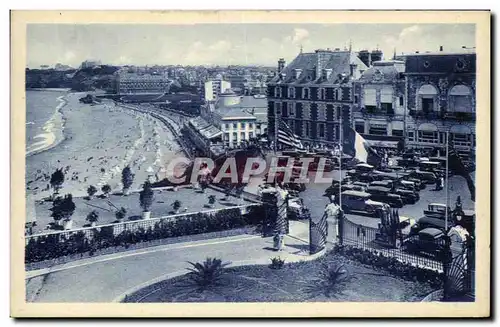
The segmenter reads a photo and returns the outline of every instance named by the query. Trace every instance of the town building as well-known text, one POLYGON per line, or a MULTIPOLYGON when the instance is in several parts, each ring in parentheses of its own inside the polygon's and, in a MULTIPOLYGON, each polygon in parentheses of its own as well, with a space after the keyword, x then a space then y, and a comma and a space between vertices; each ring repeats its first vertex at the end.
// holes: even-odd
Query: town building
POLYGON ((398 142, 404 139, 405 121, 405 76, 404 78, 405 65, 404 61, 390 60, 392 61, 384 61, 370 62, 371 67, 362 73, 361 77, 354 82, 354 99, 355 104, 353 114, 355 130, 374 146, 384 148, 397 148, 398 142))
POLYGON ((204 95, 205 101, 215 101, 219 95, 220 94, 231 88, 231 83, 227 81, 225 81, 221 78, 217 79, 216 79, 205 82, 204 87, 204 95))
POLYGON ((225 145, 232 148, 241 146, 245 142, 252 140, 263 134, 267 131, 267 100, 265 96, 242 96, 238 95, 231 90, 229 90, 224 93, 221 93, 216 102, 210 102, 202 108, 201 116, 218 128, 223 132, 222 140, 225 145))
POLYGON ((116 94, 163 94, 169 90, 170 82, 166 73, 157 74, 147 73, 138 73, 126 71, 119 71, 116 75, 116 94))
POLYGON ((96 67, 101 65, 101 61, 97 60, 87 60, 81 63, 81 69, 92 68, 96 67))
POLYGON ((333 145, 339 141, 340 124, 347 124, 353 127, 353 120, 352 113, 355 102, 353 82, 361 76, 368 68, 353 51, 349 50, 342 51, 338 49, 317 50, 311 53, 300 53, 286 68, 284 59, 278 60, 278 73, 268 84, 268 137, 273 142, 277 127, 276 122, 282 121, 288 125, 302 141, 304 144, 315 145, 333 145))
POLYGON ((444 52, 441 46, 440 51, 433 53, 418 53, 408 54, 400 57, 405 61, 405 90, 407 101, 406 138, 408 147, 423 148, 440 148, 444 150, 446 143, 446 133, 449 132, 450 141, 459 153, 466 155, 473 153, 475 146, 476 99, 475 95, 476 81, 476 57, 475 50, 465 49, 455 52, 444 52))

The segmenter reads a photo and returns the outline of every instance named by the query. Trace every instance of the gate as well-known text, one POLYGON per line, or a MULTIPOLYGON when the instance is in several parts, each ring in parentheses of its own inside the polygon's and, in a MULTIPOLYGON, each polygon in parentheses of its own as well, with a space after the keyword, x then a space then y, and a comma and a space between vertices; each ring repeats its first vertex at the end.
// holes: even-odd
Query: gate
POLYGON ((445 256, 443 264, 444 270, 444 300, 455 300, 459 298, 465 298, 473 301, 475 297, 475 245, 473 240, 469 236, 466 241, 462 244, 462 249, 453 251, 448 240, 447 248, 447 252, 445 256))
POLYGON ((309 227, 310 249, 310 253, 311 255, 319 252, 325 249, 327 243, 328 229, 328 223, 327 221, 328 215, 325 213, 318 222, 314 222, 312 216, 309 219, 309 227))

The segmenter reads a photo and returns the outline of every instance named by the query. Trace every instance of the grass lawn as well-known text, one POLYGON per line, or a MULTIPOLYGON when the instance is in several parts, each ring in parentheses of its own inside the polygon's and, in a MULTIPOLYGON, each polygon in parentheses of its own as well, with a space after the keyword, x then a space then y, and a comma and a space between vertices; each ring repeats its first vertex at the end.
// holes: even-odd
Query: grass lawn
POLYGON ((246 266, 227 268, 219 285, 202 291, 197 290, 190 281, 187 275, 181 276, 152 285, 141 290, 127 298, 124 302, 140 302, 144 303, 165 302, 339 302, 343 301, 370 302, 389 302, 420 301, 433 290, 428 284, 407 281, 391 276, 385 272, 375 270, 333 254, 329 254, 315 261, 286 264, 282 269, 272 269, 268 266, 246 266), (344 283, 339 285, 328 296, 325 291, 327 288, 320 277, 320 273, 325 263, 343 263, 348 273, 348 277, 344 283))

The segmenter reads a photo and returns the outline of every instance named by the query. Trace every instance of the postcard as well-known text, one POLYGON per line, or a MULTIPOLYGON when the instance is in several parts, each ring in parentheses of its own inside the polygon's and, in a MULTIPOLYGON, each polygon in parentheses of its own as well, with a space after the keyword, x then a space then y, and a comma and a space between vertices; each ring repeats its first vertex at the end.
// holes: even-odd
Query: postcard
POLYGON ((12 194, 11 213, 11 317, 486 317, 490 316, 490 11, 11 11, 11 167, 12 194))

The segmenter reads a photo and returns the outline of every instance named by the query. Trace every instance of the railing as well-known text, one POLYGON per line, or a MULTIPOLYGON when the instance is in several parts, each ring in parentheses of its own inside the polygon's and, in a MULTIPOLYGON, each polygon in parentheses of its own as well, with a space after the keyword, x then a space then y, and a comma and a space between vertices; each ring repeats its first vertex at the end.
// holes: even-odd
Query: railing
POLYGON ((343 220, 342 237, 343 244, 356 247, 389 257, 393 257, 402 262, 418 267, 430 269, 438 271, 443 271, 443 265, 438 253, 434 253, 431 249, 439 249, 444 246, 444 242, 440 241, 432 242, 421 241, 414 239, 412 244, 417 248, 422 249, 419 253, 415 253, 407 246, 403 244, 400 248, 395 248, 388 245, 382 245, 376 239, 376 235, 380 231, 376 228, 356 224, 348 220, 345 216, 343 220))
POLYGON ((47 233, 37 234, 25 236, 25 243, 27 244, 32 239, 36 240, 41 237, 53 236, 55 237, 59 236, 68 237, 74 234, 82 233, 87 237, 92 237, 96 231, 107 230, 112 231, 113 235, 117 235, 125 231, 135 231, 141 228, 147 229, 156 225, 154 224, 161 223, 172 222, 187 217, 206 214, 213 214, 221 211, 233 209, 240 209, 241 212, 246 212, 250 206, 251 207, 259 206, 261 204, 255 203, 250 204, 240 205, 225 208, 220 208, 204 210, 197 212, 182 213, 178 214, 147 219, 148 220, 143 220, 129 221, 88 227, 78 228, 69 230, 49 232, 47 233))
POLYGON ((416 119, 432 120, 433 119, 451 120, 468 122, 475 121, 476 117, 475 113, 461 112, 456 112, 434 111, 429 111, 429 112, 417 110, 410 110, 408 114, 416 119))

